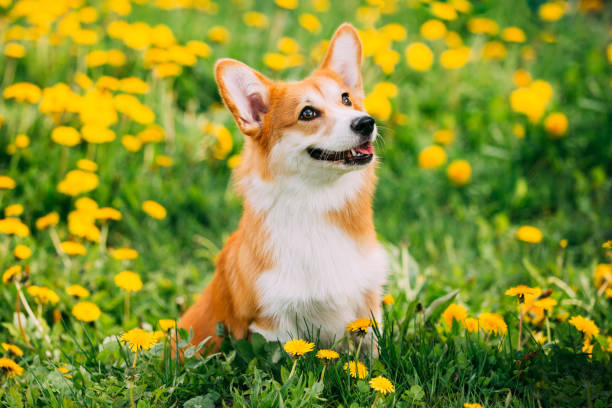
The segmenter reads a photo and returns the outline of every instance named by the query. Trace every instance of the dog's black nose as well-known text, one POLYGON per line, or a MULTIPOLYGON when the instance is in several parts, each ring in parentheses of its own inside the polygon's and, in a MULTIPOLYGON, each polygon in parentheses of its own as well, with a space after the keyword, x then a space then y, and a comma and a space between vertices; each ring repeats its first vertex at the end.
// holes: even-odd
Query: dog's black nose
POLYGON ((350 126, 353 131, 361 136, 365 136, 369 137, 372 133, 373 129, 374 129, 375 121, 372 117, 368 116, 363 116, 357 118, 352 121, 350 126))

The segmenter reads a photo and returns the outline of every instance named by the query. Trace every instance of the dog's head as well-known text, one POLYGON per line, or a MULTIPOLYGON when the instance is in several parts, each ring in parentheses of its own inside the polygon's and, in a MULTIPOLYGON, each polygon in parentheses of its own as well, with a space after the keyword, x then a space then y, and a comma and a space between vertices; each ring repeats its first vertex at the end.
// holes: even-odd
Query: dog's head
POLYGON ((338 28, 330 42, 329 49, 320 67, 307 78, 298 82, 274 82, 241 62, 230 59, 219 60, 214 70, 220 93, 241 131, 251 140, 247 144, 266 160, 266 173, 291 175, 342 174, 352 170, 364 168, 374 161, 374 150, 372 145, 377 133, 375 122, 364 110, 360 69, 362 56, 362 45, 357 31, 349 24, 343 24, 338 28))

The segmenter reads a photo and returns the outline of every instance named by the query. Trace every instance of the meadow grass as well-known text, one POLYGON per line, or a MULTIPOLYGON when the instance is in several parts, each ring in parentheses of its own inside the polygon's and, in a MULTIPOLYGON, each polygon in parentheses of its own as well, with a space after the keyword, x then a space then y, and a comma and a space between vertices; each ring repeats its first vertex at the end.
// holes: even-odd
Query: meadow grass
POLYGON ((597 1, 544 2, 536 1, 337 1, 282 1, 13 1, 0 1, 0 24, 4 54, 0 56, 0 206, 5 218, 0 221, 1 302, 0 397, 3 406, 174 406, 197 407, 407 406, 462 407, 464 403, 479 403, 486 407, 604 407, 612 405, 611 243, 612 233, 612 46, 612 8, 597 1), (211 70, 217 57, 238 58, 274 79, 296 79, 307 75, 319 63, 326 43, 337 26, 347 20, 360 29, 365 53, 363 72, 366 106, 379 125, 379 182, 374 204, 375 224, 390 256, 391 268, 382 326, 368 328, 378 341, 377 357, 356 336, 345 336, 353 346, 326 364, 314 354, 321 348, 315 330, 300 335, 316 348, 297 359, 279 345, 254 334, 249 341, 226 334, 220 353, 196 358, 209 344, 187 349, 183 362, 172 357, 171 332, 163 332, 159 319, 178 319, 211 278, 217 253, 240 219, 241 203, 231 185, 231 170, 238 161, 243 137, 220 102, 211 70), (519 299, 504 292, 523 283, 539 291, 524 296, 521 339, 519 346, 519 299), (144 328, 142 350, 133 351, 119 338, 133 328, 144 328), (368 382, 380 374, 391 381, 395 392, 379 396, 368 382), (61 125, 79 132, 79 143, 73 146, 52 134, 61 125), (342 366, 358 360, 368 369, 365 378, 354 378, 342 366), (553 298, 557 303, 548 311, 534 302, 553 298), (59 218, 38 226, 37 220, 54 211, 59 218), (70 289, 74 283, 85 287, 89 295, 70 289), (125 77, 143 80, 131 87, 125 77), (138 275, 117 278, 126 269, 138 275))

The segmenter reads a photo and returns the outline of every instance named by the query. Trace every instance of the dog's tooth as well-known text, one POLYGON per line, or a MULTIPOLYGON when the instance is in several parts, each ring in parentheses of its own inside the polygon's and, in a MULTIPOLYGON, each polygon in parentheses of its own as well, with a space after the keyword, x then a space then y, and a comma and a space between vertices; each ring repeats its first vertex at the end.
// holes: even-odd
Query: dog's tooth
POLYGON ((350 150, 352 155, 355 156, 357 155, 356 151, 353 149, 350 150))

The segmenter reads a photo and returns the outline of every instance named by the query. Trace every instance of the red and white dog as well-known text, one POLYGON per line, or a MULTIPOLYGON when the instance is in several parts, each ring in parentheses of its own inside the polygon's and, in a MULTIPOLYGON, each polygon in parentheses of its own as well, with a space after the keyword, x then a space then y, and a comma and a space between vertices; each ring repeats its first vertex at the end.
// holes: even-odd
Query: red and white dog
POLYGON ((241 62, 229 59, 218 60, 215 74, 221 96, 246 138, 241 164, 235 174, 237 189, 244 199, 244 212, 237 231, 231 235, 220 254, 215 275, 198 300, 180 320, 178 326, 194 332, 192 343, 196 344, 208 336, 219 346, 220 340, 215 333, 216 323, 221 322, 238 338, 246 337, 251 332, 261 333, 266 339, 284 341, 302 335, 307 328, 328 343, 343 336, 347 324, 356 319, 380 315, 380 296, 387 272, 386 254, 378 242, 373 224, 371 203, 376 181, 373 142, 377 134, 376 122, 364 110, 360 68, 363 48, 357 32, 350 24, 343 24, 336 30, 322 65, 307 78, 298 82, 274 82, 241 62))

